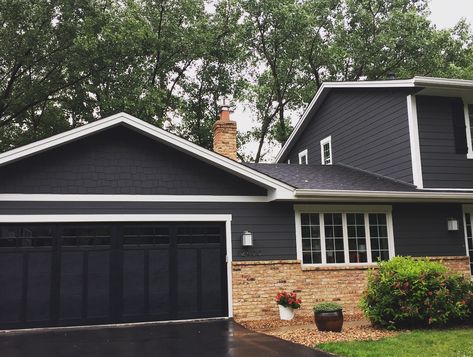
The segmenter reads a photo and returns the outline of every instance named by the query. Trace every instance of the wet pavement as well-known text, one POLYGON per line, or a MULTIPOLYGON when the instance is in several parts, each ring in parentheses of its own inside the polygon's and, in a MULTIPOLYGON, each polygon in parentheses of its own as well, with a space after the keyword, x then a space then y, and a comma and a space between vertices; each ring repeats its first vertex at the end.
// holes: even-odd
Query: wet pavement
POLYGON ((0 357, 60 357, 64 356, 73 357, 99 357, 103 356, 124 357, 169 357, 194 356, 217 357, 271 357, 287 356, 296 357, 321 357, 334 356, 322 352, 265 335, 250 331, 229 320, 200 322, 143 325, 128 327, 99 327, 83 329, 75 329, 4 333, 0 334, 0 357))

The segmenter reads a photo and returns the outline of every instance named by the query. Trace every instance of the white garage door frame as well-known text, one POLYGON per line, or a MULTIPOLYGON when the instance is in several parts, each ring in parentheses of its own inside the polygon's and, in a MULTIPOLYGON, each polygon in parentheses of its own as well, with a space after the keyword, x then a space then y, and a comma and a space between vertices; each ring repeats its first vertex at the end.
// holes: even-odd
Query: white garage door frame
POLYGON ((227 279, 228 313, 228 317, 233 317, 232 278, 232 253, 231 228, 232 214, 135 214, 43 214, 31 214, 29 215, 0 215, 0 223, 83 223, 106 222, 220 222, 225 223, 226 247, 227 279))

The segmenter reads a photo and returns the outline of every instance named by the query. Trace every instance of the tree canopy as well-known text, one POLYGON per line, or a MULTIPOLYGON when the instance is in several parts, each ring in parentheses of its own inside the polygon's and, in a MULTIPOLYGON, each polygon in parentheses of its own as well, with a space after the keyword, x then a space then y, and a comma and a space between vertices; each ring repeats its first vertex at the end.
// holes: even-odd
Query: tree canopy
POLYGON ((125 111, 208 148, 212 146, 212 126, 223 98, 234 104, 244 101, 253 107, 257 122, 253 130, 240 136, 240 143, 250 140, 258 142, 257 153, 247 159, 259 161, 265 158, 267 143, 284 143, 290 133, 292 116, 307 104, 323 81, 385 79, 392 72, 400 78, 422 75, 473 79, 473 38, 469 24, 462 20, 452 29, 439 30, 429 20, 428 0, 96 0, 46 0, 39 2, 24 0, 0 0, 0 151, 4 151, 120 111, 125 111))

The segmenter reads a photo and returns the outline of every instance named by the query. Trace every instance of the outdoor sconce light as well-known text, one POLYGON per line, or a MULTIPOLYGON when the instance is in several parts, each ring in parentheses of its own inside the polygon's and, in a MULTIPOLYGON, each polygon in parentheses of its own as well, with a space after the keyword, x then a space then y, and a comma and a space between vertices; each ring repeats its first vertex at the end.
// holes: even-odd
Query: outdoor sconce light
POLYGON ((454 218, 448 218, 447 222, 448 230, 449 231, 458 231, 458 220, 454 218))
POLYGON ((252 233, 248 231, 244 231, 241 235, 242 241, 242 246, 245 247, 252 247, 253 245, 253 237, 252 233))

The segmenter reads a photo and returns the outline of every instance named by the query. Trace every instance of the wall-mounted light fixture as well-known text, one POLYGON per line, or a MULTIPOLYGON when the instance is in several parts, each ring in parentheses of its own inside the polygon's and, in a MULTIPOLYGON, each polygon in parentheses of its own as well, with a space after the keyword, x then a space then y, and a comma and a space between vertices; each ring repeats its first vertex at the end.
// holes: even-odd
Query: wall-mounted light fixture
POLYGON ((253 245, 253 235, 252 233, 248 231, 244 231, 241 235, 242 246, 245 247, 252 247, 253 245))
POLYGON ((458 220, 454 218, 448 218, 447 221, 448 231, 458 231, 459 227, 458 226, 458 220))

